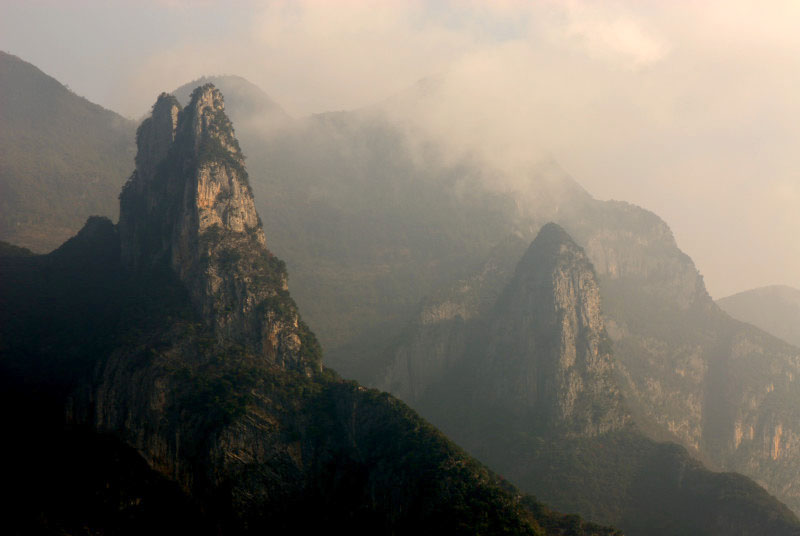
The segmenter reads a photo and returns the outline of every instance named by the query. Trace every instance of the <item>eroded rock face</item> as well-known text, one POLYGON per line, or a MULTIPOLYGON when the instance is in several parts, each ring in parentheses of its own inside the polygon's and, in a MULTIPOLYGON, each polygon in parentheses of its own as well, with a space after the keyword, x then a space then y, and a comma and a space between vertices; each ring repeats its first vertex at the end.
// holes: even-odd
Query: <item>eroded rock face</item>
POLYGON ((660 439, 674 439, 719 468, 736 471, 751 477, 796 511, 800 511, 800 490, 798 483, 800 453, 797 402, 800 398, 800 350, 753 327, 731 319, 712 301, 692 260, 679 249, 667 225, 652 213, 625 203, 613 202, 606 204, 606 214, 573 215, 568 229, 585 248, 597 269, 601 287, 606 325, 614 345, 615 364, 624 396, 641 426, 660 439))
POLYGON ((254 203, 241 151, 225 112, 222 94, 209 84, 196 90, 184 110, 173 96, 162 94, 154 106, 152 116, 144 121, 138 132, 139 152, 136 159, 136 169, 120 196, 121 202, 120 230, 123 265, 135 272, 167 264, 186 286, 193 302, 222 343, 235 341, 253 350, 267 360, 285 367, 308 371, 320 368, 319 359, 306 352, 301 341, 307 329, 300 322, 287 291, 285 266, 266 249, 266 240, 254 203))
MULTIPOLYGON (((500 262, 489 261, 477 275, 459 283, 439 301, 434 301, 422 311, 419 321, 403 344, 396 346, 383 386, 421 408, 423 412, 449 396, 438 391, 457 377, 468 376, 466 391, 471 392, 469 404, 490 408, 528 433, 591 437, 624 427, 630 419, 622 404, 622 399, 614 379, 614 366, 600 308, 600 292, 593 268, 586 255, 560 226, 551 223, 543 227, 512 273, 500 262), (487 299, 495 303, 487 307, 487 299)), ((512 240, 506 249, 513 252, 520 245, 512 240)))
POLYGON ((141 269, 144 263, 149 262, 149 253, 155 250, 162 251, 169 247, 165 226, 166 222, 162 217, 163 197, 170 187, 174 190, 176 186, 170 185, 164 176, 156 176, 159 164, 165 160, 174 140, 180 107, 176 99, 162 92, 153 108, 151 116, 143 121, 137 132, 138 151, 135 159, 136 169, 124 187, 120 197, 120 214, 119 227, 121 235, 121 257, 123 264, 134 270, 141 269), (156 217, 154 221, 150 219, 151 215, 156 217))
POLYGON ((528 416, 539 430, 560 430, 581 436, 592 436, 621 428, 629 419, 622 407, 622 399, 613 379, 613 363, 600 309, 600 293, 592 266, 582 249, 576 245, 561 227, 551 223, 543 227, 517 267, 516 273, 495 307, 487 336, 490 342, 484 356, 482 376, 493 380, 484 384, 493 400, 499 401, 507 411, 528 416))

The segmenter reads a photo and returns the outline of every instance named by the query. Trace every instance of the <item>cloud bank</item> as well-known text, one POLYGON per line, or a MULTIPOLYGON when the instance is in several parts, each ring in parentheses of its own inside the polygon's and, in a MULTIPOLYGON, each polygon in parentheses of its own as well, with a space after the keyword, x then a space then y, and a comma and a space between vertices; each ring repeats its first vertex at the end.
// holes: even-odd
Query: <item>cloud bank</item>
POLYGON ((695 259, 713 295, 721 296, 755 286, 782 283, 800 287, 800 163, 796 157, 800 136, 800 34, 796 30, 800 3, 775 1, 768 4, 732 0, 699 2, 542 0, 538 1, 312 1, 236 2, 152 0, 148 2, 76 2, 68 9, 55 2, 6 3, 8 15, 0 28, 0 45, 47 70, 93 100, 134 117, 142 116, 158 93, 205 74, 239 74, 259 85, 293 115, 366 106, 401 93, 425 76, 442 82, 442 95, 418 111, 428 129, 452 143, 456 150, 479 151, 501 162, 519 164, 549 153, 596 197, 628 200, 655 211, 673 227, 680 246, 695 259), (27 18, 60 17, 57 24, 28 24, 25 34, 13 31, 27 18), (35 48, 60 49, 58 62, 47 65, 45 50, 35 48), (74 38, 67 49, 47 40, 74 38))

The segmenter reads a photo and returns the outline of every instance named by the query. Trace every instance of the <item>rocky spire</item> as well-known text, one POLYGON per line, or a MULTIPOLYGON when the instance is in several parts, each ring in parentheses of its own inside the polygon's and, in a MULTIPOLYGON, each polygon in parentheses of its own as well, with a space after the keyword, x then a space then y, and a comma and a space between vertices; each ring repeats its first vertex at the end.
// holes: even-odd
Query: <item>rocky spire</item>
POLYGON ((177 99, 163 92, 153 106, 151 116, 145 119, 137 130, 137 141, 138 151, 135 159, 136 169, 124 187, 120 197, 120 215, 119 228, 121 235, 121 257, 124 264, 130 268, 137 269, 147 262, 143 255, 153 250, 166 248, 167 244, 162 243, 160 228, 164 222, 158 213, 165 195, 166 181, 156 179, 159 164, 164 161, 174 141, 180 108, 177 99))
POLYGON ((572 435, 589 436, 609 431, 624 425, 629 419, 614 381, 610 345, 601 316, 599 289, 593 268, 584 252, 559 225, 551 223, 543 227, 520 262, 512 280, 500 298, 491 317, 488 336, 488 348, 483 358, 488 395, 513 413, 523 418, 541 432, 558 431, 572 435))
POLYGON ((144 121, 137 135, 138 151, 135 170, 120 196, 120 231, 123 264, 134 272, 168 266, 185 285, 196 309, 214 330, 219 341, 239 344, 277 365, 309 371, 320 367, 316 342, 299 319, 295 306, 288 293, 285 266, 267 250, 265 236, 254 203, 242 154, 231 123, 225 114, 223 96, 212 84, 195 89, 188 105, 182 111, 174 97, 162 93, 154 106, 151 117, 144 121))

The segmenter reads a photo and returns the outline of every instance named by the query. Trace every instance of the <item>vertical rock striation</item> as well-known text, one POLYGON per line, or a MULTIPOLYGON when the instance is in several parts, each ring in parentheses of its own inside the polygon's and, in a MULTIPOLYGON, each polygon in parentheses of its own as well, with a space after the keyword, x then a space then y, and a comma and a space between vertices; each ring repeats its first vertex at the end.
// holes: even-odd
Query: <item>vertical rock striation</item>
POLYGON ((570 435, 593 436, 621 428, 628 420, 620 394, 615 384, 610 349, 601 314, 599 289, 593 268, 586 255, 560 226, 551 222, 543 227, 518 265, 514 276, 495 306, 488 330, 488 343, 481 361, 482 376, 492 381, 483 383, 489 397, 511 412, 526 416, 535 431, 560 430, 570 435))

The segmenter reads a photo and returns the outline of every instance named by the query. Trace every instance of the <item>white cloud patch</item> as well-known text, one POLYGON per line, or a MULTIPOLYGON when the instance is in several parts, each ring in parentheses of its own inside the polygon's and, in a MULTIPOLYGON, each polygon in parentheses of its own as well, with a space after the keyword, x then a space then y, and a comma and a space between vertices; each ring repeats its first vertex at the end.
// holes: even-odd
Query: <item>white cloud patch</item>
POLYGON ((667 55, 669 48, 663 39, 656 36, 654 31, 646 29, 643 22, 626 13, 610 12, 596 3, 590 3, 572 1, 564 4, 567 16, 567 21, 564 31, 565 36, 576 41, 591 57, 607 61, 618 62, 628 67, 642 67, 657 62, 667 55))

